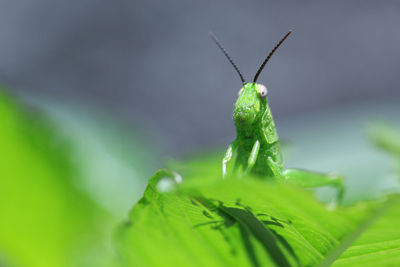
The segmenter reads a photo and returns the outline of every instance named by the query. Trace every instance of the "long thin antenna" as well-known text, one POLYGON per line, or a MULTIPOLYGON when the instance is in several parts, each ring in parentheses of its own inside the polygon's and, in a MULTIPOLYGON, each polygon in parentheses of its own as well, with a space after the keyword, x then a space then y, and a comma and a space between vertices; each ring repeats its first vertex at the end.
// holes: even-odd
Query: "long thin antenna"
POLYGON ((229 55, 227 51, 225 49, 212 32, 209 32, 210 37, 211 37, 216 44, 227 58, 234 68, 239 75, 241 80, 244 85, 245 81, 240 71, 229 55))
POLYGON ((273 49, 269 54, 260 67, 257 72, 253 80, 253 81, 255 84, 258 78, 258 77, 262 71, 266 64, 274 53, 278 48, 285 40, 291 33, 293 31, 289 31, 279 42, 273 49))

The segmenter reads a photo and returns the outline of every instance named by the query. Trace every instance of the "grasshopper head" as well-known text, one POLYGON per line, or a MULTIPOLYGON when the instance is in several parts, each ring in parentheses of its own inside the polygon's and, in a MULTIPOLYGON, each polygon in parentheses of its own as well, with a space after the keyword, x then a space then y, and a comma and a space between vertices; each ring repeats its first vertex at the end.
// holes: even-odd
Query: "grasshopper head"
POLYGON ((267 108, 267 89, 264 85, 258 84, 256 82, 260 74, 271 57, 278 48, 291 33, 290 30, 278 43, 272 50, 259 68, 254 77, 253 82, 249 83, 245 83, 245 80, 238 68, 222 45, 212 33, 209 33, 211 37, 227 58, 240 77, 243 86, 239 92, 239 95, 235 105, 234 116, 234 120, 237 130, 248 135, 252 134, 249 132, 258 127, 251 127, 262 118, 262 112, 267 108))
POLYGON ((237 128, 245 128, 254 124, 262 116, 261 112, 265 109, 263 108, 267 102, 267 88, 263 85, 255 83, 246 83, 241 89, 237 100, 235 106, 233 119, 237 128))

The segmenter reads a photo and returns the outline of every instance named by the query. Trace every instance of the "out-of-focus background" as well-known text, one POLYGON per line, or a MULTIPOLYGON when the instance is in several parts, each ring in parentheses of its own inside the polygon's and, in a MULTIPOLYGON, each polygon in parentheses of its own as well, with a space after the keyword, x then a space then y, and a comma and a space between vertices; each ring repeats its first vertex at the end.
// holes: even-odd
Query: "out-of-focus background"
POLYGON ((50 101, 84 105, 96 105, 106 112, 135 127, 140 122, 165 144, 165 154, 191 151, 200 147, 224 144, 235 136, 231 116, 233 104, 240 86, 240 81, 233 69, 206 33, 213 31, 226 47, 248 80, 252 78, 260 64, 279 39, 291 28, 294 32, 269 63, 259 80, 269 88, 270 104, 277 120, 307 112, 320 112, 333 107, 400 98, 398 73, 400 68, 400 36, 396 30, 400 23, 400 4, 396 1, 377 2, 373 1, 337 1, 331 2, 309 1, 298 3, 263 1, 246 2, 240 1, 103 1, 85 0, 72 4, 61 1, 24 0, 20 1, 3 1, 0 5, 0 80, 15 92, 24 96, 45 97, 50 101))
POLYGON ((271 59, 258 80, 269 88, 269 102, 285 147, 285 162, 290 166, 343 173, 347 177, 348 199, 366 196, 391 188, 395 182, 392 176, 393 165, 389 157, 375 149, 368 140, 366 130, 373 120, 383 120, 399 124, 400 104, 400 52, 400 35, 397 31, 400 21, 400 4, 396 1, 335 1, 330 2, 312 1, 301 2, 251 1, 106 1, 85 0, 73 2, 42 0, 0 1, 0 82, 8 91, 30 107, 28 111, 34 118, 44 116, 55 131, 69 142, 74 164, 80 167, 80 178, 73 182, 93 201, 112 214, 115 222, 125 217, 129 209, 140 196, 148 178, 169 158, 181 158, 207 150, 222 151, 236 136, 231 114, 240 84, 239 77, 206 33, 213 31, 230 53, 247 80, 251 79, 268 53, 288 30, 293 30, 292 34, 271 59))
MULTIPOLYGON (((398 105, 400 97, 400 81, 398 77, 400 66, 400 35, 395 31, 400 23, 400 4, 395 1, 378 2, 374 1, 330 2, 310 1, 299 3, 260 1, 253 2, 227 1, 103 1, 85 0, 73 4, 60 1, 26 0, 22 1, 3 1, 0 5, 0 81, 14 93, 41 107, 50 108, 53 113, 68 115, 77 109, 88 115, 87 109, 97 109, 96 113, 113 121, 117 120, 136 135, 144 136, 155 156, 152 170, 158 168, 166 157, 177 157, 217 146, 225 146, 234 139, 235 134, 232 119, 233 104, 240 88, 240 79, 207 34, 212 30, 230 52, 246 79, 250 80, 265 57, 282 36, 290 29, 294 32, 273 57, 259 78, 269 89, 269 100, 281 138, 296 144, 298 136, 290 125, 300 123, 295 131, 307 130, 306 123, 322 113, 343 122, 355 114, 367 114, 370 110, 378 119, 389 115, 382 110, 398 105)), ((340 143, 347 141, 332 134, 325 127, 323 134, 340 143)), ((327 121, 320 118, 317 124, 323 125, 327 121)))

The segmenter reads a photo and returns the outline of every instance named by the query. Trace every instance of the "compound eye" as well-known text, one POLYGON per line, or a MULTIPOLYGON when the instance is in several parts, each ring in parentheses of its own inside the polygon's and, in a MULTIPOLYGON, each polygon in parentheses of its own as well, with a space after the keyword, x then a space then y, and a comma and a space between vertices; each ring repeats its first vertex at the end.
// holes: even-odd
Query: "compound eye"
POLYGON ((239 90, 238 95, 239 96, 240 96, 244 89, 243 87, 239 90))
POLYGON ((265 98, 266 97, 268 93, 267 89, 264 85, 258 84, 257 88, 260 96, 261 98, 265 98))

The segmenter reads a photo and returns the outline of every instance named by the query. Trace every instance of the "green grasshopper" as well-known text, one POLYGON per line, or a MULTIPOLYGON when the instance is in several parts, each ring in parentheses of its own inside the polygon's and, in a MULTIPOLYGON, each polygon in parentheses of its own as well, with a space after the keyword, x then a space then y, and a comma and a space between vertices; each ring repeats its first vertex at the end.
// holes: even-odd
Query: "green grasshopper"
POLYGON ((270 177, 277 179, 283 182, 292 182, 301 186, 308 188, 323 186, 331 186, 338 189, 337 200, 341 201, 344 191, 343 177, 339 175, 318 173, 297 169, 283 169, 282 157, 279 140, 274 121, 269 107, 267 98, 268 90, 264 85, 256 83, 261 72, 273 54, 291 33, 290 30, 272 50, 262 64, 256 73, 252 82, 246 83, 240 71, 225 49, 213 34, 209 33, 211 37, 238 73, 242 83, 235 106, 233 116, 234 123, 236 127, 236 138, 228 148, 222 162, 222 174, 224 178, 228 176, 227 171, 227 165, 232 159, 233 153, 237 154, 233 169, 234 173, 244 173, 265 178, 270 177))

